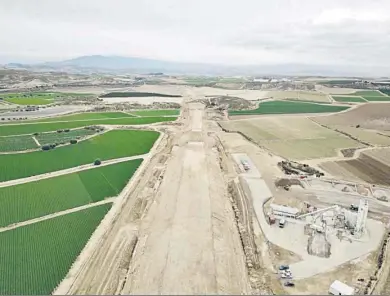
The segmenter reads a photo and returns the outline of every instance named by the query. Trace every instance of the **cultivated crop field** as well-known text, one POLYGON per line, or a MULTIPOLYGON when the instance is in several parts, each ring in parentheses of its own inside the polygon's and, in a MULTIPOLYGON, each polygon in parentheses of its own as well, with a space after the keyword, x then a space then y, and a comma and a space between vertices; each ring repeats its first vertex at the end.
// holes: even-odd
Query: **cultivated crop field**
POLYGON ((81 211, 69 214, 0 233, 0 294, 5 295, 25 295, 29 294, 38 295, 49 295, 66 275, 71 266, 91 236, 95 229, 111 207, 111 204, 105 204, 81 211))
POLYGON ((326 162, 320 165, 323 169, 335 176, 341 176, 349 178, 357 178, 367 182, 390 186, 390 181, 389 177, 390 173, 390 148, 379 148, 372 150, 362 152, 357 159, 333 162, 326 162))
POLYGON ((92 164, 96 158, 103 160, 139 155, 148 153, 159 136, 159 132, 149 131, 115 130, 97 136, 74 145, 63 146, 47 151, 39 151, 17 154, 6 154, 0 155, 0 181, 5 181, 37 175, 73 167, 86 164, 92 164))
POLYGON ((362 96, 366 101, 373 102, 379 102, 383 101, 386 102, 386 101, 390 102, 390 97, 384 96, 370 96, 364 95, 366 96, 362 96))
POLYGON ((52 144, 56 143, 61 144, 70 143, 68 142, 72 139, 78 139, 95 134, 96 134, 96 130, 82 128, 81 129, 77 129, 71 130, 67 132, 64 131, 60 133, 56 132, 44 133, 39 134, 35 137, 41 145, 52 144))
POLYGON ((329 129, 324 128, 303 117, 286 117, 267 117, 254 119, 220 122, 221 126, 225 129, 232 131, 238 131, 250 138, 259 145, 271 150, 277 154, 287 158, 295 159, 299 160, 316 158, 337 156, 337 150, 344 148, 348 148, 361 147, 361 144, 349 138, 329 129))
POLYGON ((59 122, 45 123, 38 123, 14 124, 0 125, 0 136, 16 135, 25 134, 29 134, 45 132, 54 131, 61 129, 70 129, 77 128, 94 125, 134 125, 149 124, 154 123, 171 121, 176 119, 169 117, 124 117, 126 118, 108 119, 82 120, 82 121, 59 122))
POLYGON ((268 91, 267 93, 267 97, 277 99, 294 99, 298 100, 307 101, 322 102, 329 103, 329 100, 327 95, 319 92, 311 91, 300 91, 296 90, 298 91, 268 91))
POLYGON ((168 109, 164 110, 160 109, 161 110, 142 110, 130 111, 130 114, 133 114, 139 116, 177 116, 180 114, 180 110, 178 109, 168 109))
MULTIPOLYGON (((53 132, 43 133, 34 136, 35 138, 41 146, 48 144, 69 144, 70 140, 73 139, 82 140, 82 138, 91 135, 96 134, 96 130, 82 128, 59 133, 57 131, 53 132)), ((33 135, 23 135, 19 136, 6 136, 0 137, 0 152, 10 152, 23 151, 32 149, 36 149, 40 148, 37 143, 33 139, 33 135)))
POLYGON ((366 96, 374 97, 377 96, 385 96, 382 93, 376 90, 362 90, 360 91, 355 91, 353 94, 353 95, 365 97, 366 96))
POLYGON ((32 122, 36 123, 47 122, 70 121, 88 120, 99 119, 116 118, 131 117, 135 117, 131 115, 126 113, 120 112, 102 112, 98 113, 92 112, 86 112, 88 113, 83 113, 67 115, 64 116, 50 117, 37 120, 22 121, 25 122, 32 122))
POLYGON ((365 104, 349 111, 338 114, 333 114, 328 116, 324 116, 312 117, 315 121, 325 125, 348 126, 356 127, 354 126, 358 125, 362 128, 384 130, 390 130, 390 104, 386 103, 377 103, 375 104, 365 104))
POLYGON ((298 102, 286 101, 268 101, 263 103, 260 103, 257 109, 247 110, 240 110, 234 111, 230 110, 228 115, 244 115, 267 114, 283 114, 306 113, 319 113, 338 112, 343 111, 348 109, 348 107, 342 106, 335 106, 328 104, 321 104, 309 103, 297 101, 298 102))
POLYGON ((175 95, 158 93, 144 92, 112 92, 99 96, 102 98, 109 98, 114 97, 112 98, 125 97, 161 97, 172 98, 181 97, 181 95, 175 95))
POLYGON ((45 105, 53 103, 53 100, 39 97, 31 97, 27 98, 19 97, 12 97, 8 98, 5 98, 6 101, 14 104, 23 105, 45 105))
POLYGON ((0 188, 0 228, 14 223, 24 221, 73 208, 103 200, 105 198, 117 196, 122 190, 142 162, 142 158, 137 160, 128 161, 69 174, 33 182, 12 186, 0 188))
POLYGON ((375 146, 390 146, 390 136, 380 135, 377 131, 353 127, 343 126, 332 126, 332 128, 334 128, 343 132, 347 133, 352 136, 366 143, 368 143, 375 146))
POLYGON ((363 103, 368 102, 362 98, 363 97, 357 96, 342 96, 332 95, 332 97, 335 101, 340 102, 359 102, 363 103))
POLYGON ((34 140, 33 140, 32 136, 28 135, 29 136, 16 136, 4 137, 0 137, 0 152, 9 152, 20 151, 39 148, 38 147, 38 146, 34 140))

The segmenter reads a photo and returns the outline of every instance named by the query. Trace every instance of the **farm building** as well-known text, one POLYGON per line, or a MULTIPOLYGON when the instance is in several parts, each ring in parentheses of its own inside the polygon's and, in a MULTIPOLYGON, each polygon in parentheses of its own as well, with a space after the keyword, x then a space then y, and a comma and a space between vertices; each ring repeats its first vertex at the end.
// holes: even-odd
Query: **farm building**
POLYGON ((329 289, 329 294, 336 295, 354 295, 354 288, 347 285, 337 280, 335 280, 331 285, 329 289))
POLYGON ((276 216, 280 216, 292 218, 296 218, 299 212, 299 209, 291 207, 280 205, 275 204, 271 204, 270 206, 272 210, 272 213, 276 216))

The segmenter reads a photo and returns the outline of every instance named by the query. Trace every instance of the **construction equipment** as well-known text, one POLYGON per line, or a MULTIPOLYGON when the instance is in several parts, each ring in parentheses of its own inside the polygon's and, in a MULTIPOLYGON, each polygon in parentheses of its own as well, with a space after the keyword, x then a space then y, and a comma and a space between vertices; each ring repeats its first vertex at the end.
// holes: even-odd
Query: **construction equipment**
POLYGON ((280 265, 279 268, 279 270, 288 270, 289 269, 289 265, 280 265))

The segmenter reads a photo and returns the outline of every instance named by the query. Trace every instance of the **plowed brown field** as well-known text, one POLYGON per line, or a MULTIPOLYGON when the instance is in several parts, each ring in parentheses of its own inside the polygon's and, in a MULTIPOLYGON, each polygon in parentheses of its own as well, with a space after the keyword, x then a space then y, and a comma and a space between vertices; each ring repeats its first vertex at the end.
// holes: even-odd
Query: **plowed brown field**
POLYGON ((386 130, 390 130, 390 103, 373 103, 361 106, 349 111, 338 114, 334 114, 329 116, 321 116, 313 117, 312 119, 321 124, 330 125, 336 125, 353 126, 360 125, 360 127, 369 129, 386 130))

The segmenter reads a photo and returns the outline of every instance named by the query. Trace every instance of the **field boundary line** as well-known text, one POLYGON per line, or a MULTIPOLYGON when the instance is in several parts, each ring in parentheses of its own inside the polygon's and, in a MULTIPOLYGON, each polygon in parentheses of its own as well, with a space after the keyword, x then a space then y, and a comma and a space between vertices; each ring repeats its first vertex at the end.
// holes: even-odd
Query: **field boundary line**
POLYGON ((43 216, 20 222, 17 222, 4 227, 0 227, 0 233, 13 230, 17 228, 26 226, 44 221, 72 213, 84 210, 93 207, 105 204, 115 202, 113 201, 117 198, 115 197, 110 197, 112 198, 107 198, 101 201, 96 202, 65 210, 57 212, 43 216))
POLYGON ((41 145, 38 140, 37 140, 35 136, 32 137, 32 138, 38 146, 39 147, 41 147, 41 145))
POLYGON ((101 165, 96 166, 92 163, 71 168, 52 172, 33 176, 4 182, 0 182, 0 188, 18 185, 21 184, 38 181, 68 174, 75 173, 86 170, 100 167, 118 163, 133 160, 140 159, 144 159, 150 154, 150 153, 133 156, 120 158, 107 160, 106 161, 102 161, 101 165))

